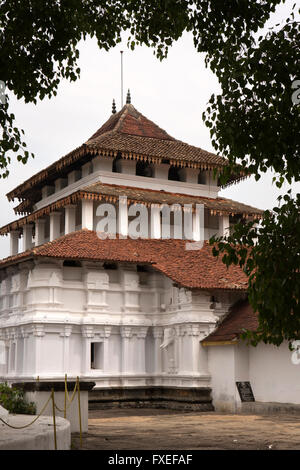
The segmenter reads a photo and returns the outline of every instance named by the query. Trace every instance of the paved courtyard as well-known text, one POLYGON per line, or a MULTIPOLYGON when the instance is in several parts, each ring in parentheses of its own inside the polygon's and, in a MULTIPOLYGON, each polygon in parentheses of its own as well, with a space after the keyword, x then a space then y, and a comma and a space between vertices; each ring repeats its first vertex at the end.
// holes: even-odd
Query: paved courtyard
MULTIPOLYGON (((128 449, 141 450, 167 450, 228 450, 239 450, 243 449, 256 450, 300 450, 300 416, 282 414, 275 416, 222 414, 211 412, 206 413, 148 409, 114 409, 91 411, 89 415, 89 430, 83 439, 83 449, 98 450, 124 450, 128 449)), ((79 436, 75 435, 72 440, 74 449, 79 449, 79 436)))

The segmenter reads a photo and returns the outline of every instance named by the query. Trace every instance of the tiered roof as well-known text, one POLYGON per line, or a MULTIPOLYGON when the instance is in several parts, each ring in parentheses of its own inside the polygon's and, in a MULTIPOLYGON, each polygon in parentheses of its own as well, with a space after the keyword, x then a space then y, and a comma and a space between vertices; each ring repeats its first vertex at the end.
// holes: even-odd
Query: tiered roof
MULTIPOLYGON (((165 131, 144 116, 130 104, 126 104, 118 113, 112 115, 105 124, 84 143, 79 147, 22 183, 7 194, 9 200, 19 199, 23 202, 21 209, 27 208, 41 199, 41 190, 44 185, 53 183, 57 178, 64 177, 72 170, 87 162, 96 156, 107 156, 146 161, 157 163, 167 162, 171 165, 182 167, 191 167, 206 170, 217 169, 220 173, 227 162, 224 158, 199 148, 180 141, 172 137, 165 131)), ((244 177, 242 173, 237 176, 233 176, 229 184, 244 177)))
POLYGON ((54 202, 30 214, 0 228, 0 235, 4 235, 8 233, 12 230, 16 230, 21 228, 26 224, 33 222, 39 218, 53 211, 58 210, 70 204, 74 204, 83 199, 87 200, 104 201, 118 204, 119 196, 126 196, 128 204, 142 203, 146 206, 168 204, 168 205, 179 204, 182 206, 185 204, 191 204, 195 210, 195 204, 203 204, 206 209, 208 209, 211 215, 232 215, 241 214, 244 218, 253 217, 261 217, 263 212, 256 208, 223 197, 211 198, 207 197, 186 195, 161 191, 108 184, 99 183, 95 183, 84 188, 54 202))
POLYGON ((117 262, 126 262, 138 264, 148 264, 171 279, 180 286, 193 289, 214 289, 246 291, 248 281, 246 275, 239 266, 231 266, 227 269, 226 265, 222 263, 221 259, 213 256, 211 246, 205 241, 202 249, 186 250, 186 241, 173 239, 167 240, 141 239, 100 239, 96 232, 84 229, 61 237, 53 241, 31 249, 18 255, 12 256, 0 261, 0 269, 28 259, 41 258, 50 258, 57 259, 117 262))

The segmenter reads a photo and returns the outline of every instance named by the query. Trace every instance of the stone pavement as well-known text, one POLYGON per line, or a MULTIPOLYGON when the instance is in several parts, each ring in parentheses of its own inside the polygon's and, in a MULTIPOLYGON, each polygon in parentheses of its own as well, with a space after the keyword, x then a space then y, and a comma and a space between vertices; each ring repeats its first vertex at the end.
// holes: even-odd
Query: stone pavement
MULTIPOLYGON (((184 412, 155 409, 112 409, 91 411, 89 415, 89 430, 83 439, 83 449, 98 450, 185 450, 269 450, 300 450, 300 416, 284 414, 268 416, 248 414, 239 415, 210 412, 184 412)), ((79 435, 73 435, 72 442, 72 448, 79 449, 79 435)))

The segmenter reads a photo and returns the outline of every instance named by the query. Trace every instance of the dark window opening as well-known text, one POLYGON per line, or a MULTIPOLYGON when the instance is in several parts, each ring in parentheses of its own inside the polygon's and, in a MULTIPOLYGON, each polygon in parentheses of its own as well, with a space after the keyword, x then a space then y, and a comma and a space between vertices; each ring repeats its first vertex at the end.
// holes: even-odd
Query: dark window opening
POLYGON ((206 175, 204 171, 200 171, 198 177, 198 184, 206 184, 206 175))
POLYGON ((168 179, 174 181, 180 181, 179 170, 179 168, 177 167, 171 166, 168 173, 168 179))
POLYGON ((77 261, 71 260, 66 260, 63 262, 63 266, 66 267, 81 267, 81 263, 77 261))
POLYGON ((148 162, 138 161, 136 165, 136 175, 139 176, 152 177, 153 175, 153 170, 151 166, 148 162))
POLYGON ((101 342, 92 342, 91 345, 91 358, 90 365, 91 369, 94 369, 99 370, 103 369, 103 343, 101 342))
POLYGON ((109 270, 116 270, 118 269, 118 265, 115 263, 104 263, 103 265, 104 269, 109 270))
POLYGON ((143 265, 137 265, 137 272, 149 272, 149 268, 147 266, 143 265))
POLYGON ((119 172, 117 168, 117 161, 121 159, 121 157, 119 154, 113 161, 112 168, 112 172, 119 172))

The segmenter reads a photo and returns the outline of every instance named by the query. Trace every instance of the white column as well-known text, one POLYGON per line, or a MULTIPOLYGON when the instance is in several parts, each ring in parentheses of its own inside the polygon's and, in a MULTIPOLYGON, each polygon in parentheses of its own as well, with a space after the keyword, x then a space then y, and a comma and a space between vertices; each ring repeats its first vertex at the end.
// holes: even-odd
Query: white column
POLYGON ((131 347, 132 333, 132 328, 130 327, 121 327, 122 347, 122 374, 126 373, 133 372, 132 369, 131 347))
POLYGON ((193 373, 197 373, 197 375, 200 371, 207 372, 207 362, 206 351, 204 351, 202 345, 200 345, 200 329, 199 325, 192 324, 187 326, 187 332, 188 336, 187 336, 189 343, 189 352, 190 350, 188 365, 189 366, 188 370, 193 373))
POLYGON ((74 170, 68 174, 68 185, 72 184, 73 183, 78 180, 80 176, 80 172, 78 170, 74 170))
POLYGON ((222 215, 224 216, 219 216, 219 236, 223 236, 224 237, 229 236, 229 216, 227 215, 222 215))
POLYGON ((35 373, 38 377, 43 371, 42 366, 42 342, 44 335, 45 337, 44 326, 42 325, 35 325, 33 328, 33 335, 35 339, 35 373))
POLYGON ((145 374, 146 370, 145 349, 145 340, 147 333, 148 327, 140 327, 138 328, 137 339, 137 372, 141 374, 145 374))
POLYGON ((67 179, 65 178, 59 178, 55 180, 55 192, 57 192, 64 188, 67 184, 67 179))
POLYGON ((136 161, 134 160, 120 159, 116 161, 116 166, 117 172, 127 174, 135 175, 136 173, 136 161))
POLYGON ((76 223, 76 205, 69 205, 65 207, 65 234, 67 234, 75 231, 76 223))
POLYGON ((166 163, 160 164, 155 163, 153 166, 153 177, 155 178, 168 180, 168 174, 170 166, 169 164, 164 164, 166 163))
POLYGON ((162 349, 160 346, 162 343, 163 333, 163 329, 160 327, 153 327, 154 347, 154 375, 158 375, 162 373, 162 349))
POLYGON ((60 221, 61 213, 59 212, 54 212, 50 213, 50 241, 52 241, 60 237, 60 221))
POLYGON ((118 233, 124 237, 128 237, 128 215, 127 198, 125 197, 120 197, 119 200, 118 224, 118 233))
POLYGON ((82 178, 83 178, 89 175, 90 174, 91 166, 91 162, 87 162, 86 164, 82 165, 82 169, 81 167, 82 173, 82 178))
MULTIPOLYGON (((72 326, 70 325, 66 325, 68 326, 64 326, 63 330, 60 334, 60 337, 64 338, 63 339, 63 357, 62 366, 63 370, 66 374, 70 372, 70 359, 69 361, 70 355, 69 356, 70 348, 70 336, 72 332, 72 326)), ((71 372, 73 372, 72 369, 71 372)))
POLYGON ((207 170, 203 172, 202 173, 202 178, 203 178, 205 174, 205 184, 208 185, 213 186, 217 186, 218 181, 217 176, 215 179, 214 175, 214 171, 212 170, 207 170))
POLYGON ((93 172, 100 171, 105 171, 112 172, 113 158, 114 157, 109 157, 97 156, 92 160, 93 172))
POLYGON ((12 256, 18 254, 19 246, 19 236, 20 232, 17 230, 15 230, 10 232, 10 255, 12 256))
POLYGON ((82 326, 82 337, 84 338, 82 341, 82 345, 81 366, 81 371, 83 375, 88 375, 90 372, 91 368, 90 364, 91 354, 91 344, 93 337, 94 339, 94 334, 93 327, 91 326, 82 326))
POLYGON ((109 348, 109 339, 111 332, 112 327, 111 326, 108 326, 104 327, 103 349, 103 370, 106 374, 107 373, 111 372, 109 348))
POLYGON ((161 237, 161 211, 159 206, 153 206, 152 204, 151 209, 151 238, 158 239, 162 238, 161 237))
POLYGON ((31 248, 32 246, 32 224, 27 224, 23 226, 23 251, 25 251, 31 248))
POLYGON ((181 327, 183 326, 177 326, 175 327, 176 333, 176 340, 177 338, 176 344, 177 352, 176 350, 178 360, 177 365, 179 374, 183 372, 184 370, 184 357, 183 352, 184 352, 183 348, 183 344, 184 328, 181 327))
POLYGON ((188 182, 188 183, 197 184, 198 182, 198 176, 199 170, 198 170, 194 168, 183 168, 179 170, 179 172, 181 181, 188 182))
POLYGON ((28 339, 29 335, 25 328, 23 327, 21 330, 24 342, 23 345, 23 360, 22 371, 22 375, 26 375, 26 374, 28 371, 27 354, 28 344, 28 339))
POLYGON ((54 186, 51 186, 47 185, 42 188, 42 199, 46 198, 54 192, 54 186))
POLYGON ((82 200, 82 229, 87 228, 85 229, 92 230, 93 230, 93 201, 91 200, 82 200))
POLYGON ((193 240, 196 241, 204 241, 204 223, 205 225, 204 216, 204 205, 200 204, 196 204, 195 210, 193 214, 193 240))
POLYGON ((37 219, 35 223, 35 246, 37 246, 43 244, 45 240, 45 224, 46 220, 44 219, 37 219))

